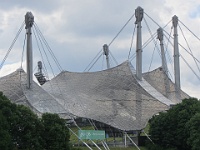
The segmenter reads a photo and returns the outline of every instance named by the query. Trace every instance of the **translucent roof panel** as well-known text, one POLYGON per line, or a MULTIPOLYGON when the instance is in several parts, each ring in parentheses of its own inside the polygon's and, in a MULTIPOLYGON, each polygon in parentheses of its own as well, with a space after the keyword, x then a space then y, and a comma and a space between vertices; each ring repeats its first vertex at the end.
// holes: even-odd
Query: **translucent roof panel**
MULTIPOLYGON (((169 79, 171 93, 170 97, 167 97, 164 89, 165 85, 163 80, 164 76, 161 69, 157 69, 151 72, 144 73, 141 81, 136 79, 135 71, 130 62, 126 61, 120 65, 103 71, 95 72, 85 72, 81 73, 64 71, 51 80, 47 82, 42 86, 40 86, 34 82, 31 89, 28 89, 26 85, 26 73, 22 70, 18 70, 4 77, 0 78, 0 91, 3 91, 6 96, 13 102, 25 105, 29 107, 38 114, 41 114, 47 112, 58 114, 64 118, 81 117, 95 120, 109 125, 118 129, 127 131, 134 130, 140 130, 144 128, 151 117, 159 112, 169 109, 171 104, 175 104, 180 101, 175 99, 174 95, 172 94, 174 90, 174 85, 169 79)), ((188 95, 181 91, 181 98, 186 98, 188 95)))
POLYGON ((173 102, 176 103, 178 103, 182 101, 182 99, 187 98, 189 98, 189 95, 188 95, 183 91, 180 89, 179 90, 180 96, 177 96, 176 94, 175 85, 171 80, 164 72, 162 68, 163 67, 160 67, 150 72, 148 72, 143 74, 143 78, 154 87, 154 88, 173 102), (166 84, 164 83, 168 82, 169 84, 169 91, 166 90, 166 84), (168 81, 165 81, 166 80, 168 81))
POLYGON ((135 77, 135 75, 132 70, 130 63, 127 61, 116 67, 102 71, 96 72, 90 72, 78 73, 65 71, 61 73, 50 81, 46 83, 42 86, 46 91, 50 93, 60 101, 66 109, 76 116, 93 119, 107 124, 122 130, 138 130, 144 128, 149 119, 155 114, 161 111, 167 110, 170 106, 155 98, 145 90, 135 77))
POLYGON ((58 103, 55 98, 54 98, 37 84, 34 81, 31 89, 28 89, 26 85, 26 73, 22 70, 20 69, 4 77, 0 78, 0 91, 2 91, 12 102, 25 105, 29 107, 38 114, 41 114, 47 112, 52 113, 63 114, 67 114, 63 116, 69 117, 67 115, 69 112, 66 111, 61 104, 58 103))

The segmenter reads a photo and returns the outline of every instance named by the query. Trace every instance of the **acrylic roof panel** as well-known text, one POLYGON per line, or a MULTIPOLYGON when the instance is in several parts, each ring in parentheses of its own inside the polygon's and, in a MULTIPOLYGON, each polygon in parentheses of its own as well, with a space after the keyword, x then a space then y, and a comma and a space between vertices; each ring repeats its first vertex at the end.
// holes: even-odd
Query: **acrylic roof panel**
MULTIPOLYGON (((143 129, 150 118, 157 113, 169 109, 170 105, 179 102, 176 98, 174 92, 174 85, 169 79, 171 92, 168 100, 166 96, 164 80, 164 74, 161 69, 157 69, 151 72, 144 73, 141 81, 135 77, 135 71, 129 62, 127 61, 116 67, 102 71, 92 73, 88 72, 80 73, 63 71, 50 81, 46 83, 41 87, 34 82, 31 89, 27 89, 26 84, 26 74, 23 70, 18 70, 11 74, 4 77, 0 78, 0 91, 3 91, 6 96, 13 102, 29 106, 34 111, 39 114, 46 113, 44 112, 56 113, 64 118, 77 117, 81 117, 96 120, 112 126, 119 129, 128 131, 129 130, 138 130, 143 129)), ((181 98, 185 98, 189 97, 188 95, 181 91, 181 98)))
MULTIPOLYGON (((32 89, 27 89, 26 84, 26 73, 22 70, 18 70, 4 77, 0 78, 0 91, 2 91, 12 102, 25 105, 29 107, 34 111, 39 114, 41 114, 47 112, 61 114, 68 114, 68 112, 63 108, 61 104, 60 104, 49 94, 38 85, 34 82, 33 81, 32 89)), ((64 116, 68 117, 67 115, 64 116)))
POLYGON ((50 81, 46 83, 42 86, 45 90, 53 95, 59 102, 63 104, 64 108, 76 116, 81 117, 93 119, 110 125, 119 129, 124 130, 136 130, 144 128, 148 120, 155 114, 161 111, 163 111, 169 108, 170 106, 160 101, 155 98, 150 94, 140 85, 136 79, 131 67, 130 63, 127 61, 122 64, 116 67, 102 71, 89 73, 90 72, 80 73, 68 72, 66 71, 61 73, 50 81))
POLYGON ((185 98, 189 98, 189 94, 188 96, 184 91, 180 90, 179 89, 180 95, 179 99, 176 95, 175 88, 175 84, 167 77, 162 68, 163 67, 160 67, 150 72, 144 73, 143 76, 144 79, 159 92, 176 104, 177 103, 181 102, 181 100, 185 98), (169 90, 170 91, 166 92, 166 86, 165 81, 166 79, 169 84, 169 90))

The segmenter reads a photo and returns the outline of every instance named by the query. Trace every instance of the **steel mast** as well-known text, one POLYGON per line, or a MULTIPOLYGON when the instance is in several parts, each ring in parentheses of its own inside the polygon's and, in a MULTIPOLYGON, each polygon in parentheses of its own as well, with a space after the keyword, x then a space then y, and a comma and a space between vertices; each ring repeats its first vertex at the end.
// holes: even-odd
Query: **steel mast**
POLYGON ((160 27, 157 31, 157 38, 159 39, 160 43, 161 50, 162 64, 162 68, 164 72, 165 76, 164 74, 165 89, 166 93, 166 97, 168 97, 169 92, 170 88, 168 78, 168 70, 166 58, 164 49, 163 34, 163 29, 161 28, 160 27))
POLYGON ((31 29, 34 22, 34 17, 31 12, 27 12, 25 16, 25 22, 26 26, 25 26, 27 37, 27 88, 30 89, 31 89, 33 80, 33 63, 32 48, 32 33, 31 29))
POLYGON ((104 55, 106 56, 107 68, 108 70, 110 68, 109 55, 109 48, 107 44, 104 44, 103 47, 104 55))
POLYGON ((178 94, 180 89, 181 89, 180 80, 180 67, 179 56, 180 58, 178 43, 178 33, 177 28, 178 22, 178 18, 175 14, 172 18, 172 21, 174 29, 174 64, 175 80, 175 89, 177 94, 180 95, 178 94))
POLYGON ((141 31, 142 25, 141 27, 141 22, 143 18, 143 9, 140 7, 139 7, 135 10, 135 14, 136 20, 135 24, 137 24, 137 36, 136 51, 136 77, 140 80, 142 80, 142 36, 141 31))

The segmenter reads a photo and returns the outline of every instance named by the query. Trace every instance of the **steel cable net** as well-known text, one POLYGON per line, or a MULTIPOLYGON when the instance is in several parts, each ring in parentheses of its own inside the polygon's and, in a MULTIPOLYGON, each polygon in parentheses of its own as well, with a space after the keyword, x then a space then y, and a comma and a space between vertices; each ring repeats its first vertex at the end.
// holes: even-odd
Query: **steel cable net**
POLYGON ((27 76, 25 72, 21 69, 19 69, 14 72, 0 79, 0 91, 1 91, 13 102, 17 104, 21 104, 29 107, 35 112, 39 115, 40 115, 47 112, 53 113, 57 113, 58 114, 64 118, 69 118, 70 116, 69 112, 62 107, 57 101, 57 100, 48 93, 37 84, 34 81, 31 89, 27 89, 27 76))
MULTIPOLYGON (((42 86, 47 92, 53 95, 64 108, 64 109, 69 111, 72 114, 79 117, 87 118, 102 122, 109 125, 122 130, 139 130, 144 128, 147 122, 153 115, 157 113, 168 109, 171 103, 171 101, 165 98, 161 94, 156 98, 146 91, 149 89, 142 87, 145 84, 139 83, 135 76, 135 71, 131 66, 130 62, 127 61, 116 67, 102 71, 96 72, 89 72, 79 73, 64 71, 50 81, 46 83, 42 86)), ((154 89, 149 85, 150 90, 154 89)), ((153 92, 156 92, 155 88, 153 92)))
MULTIPOLYGON (((22 104, 30 107, 34 111, 39 114, 47 112, 60 114, 59 115, 64 118, 79 117, 87 118, 102 122, 118 129, 127 131, 132 130, 140 130, 144 128, 150 118, 157 113, 169 109, 170 104, 174 104, 173 100, 168 99, 161 94, 162 93, 161 86, 158 89, 157 85, 162 85, 162 81, 157 80, 159 73, 155 76, 155 71, 146 74, 143 76, 152 75, 156 80, 154 81, 152 77, 149 83, 144 79, 141 81, 137 80, 135 76, 135 71, 129 61, 127 61, 116 67, 102 71, 96 72, 88 72, 80 73, 64 71, 48 82, 41 87, 34 82, 31 89, 27 89, 26 80, 26 73, 21 69, 20 69, 0 79, 0 90, 12 101, 18 104, 22 104)), ((183 95, 183 97, 188 95, 183 95)))
POLYGON ((143 78, 149 83, 159 92, 166 97, 171 100, 174 104, 179 103, 185 98, 189 98, 189 95, 185 93, 185 92, 180 89, 179 89, 178 93, 180 93, 180 97, 177 97, 176 92, 177 94, 176 88, 175 90, 175 85, 171 80, 166 74, 163 70, 163 68, 161 67, 158 68, 152 71, 145 73, 143 73, 143 78), (169 84, 169 91, 167 91, 166 82, 170 83, 169 84), (168 81, 165 81, 166 80, 168 81))

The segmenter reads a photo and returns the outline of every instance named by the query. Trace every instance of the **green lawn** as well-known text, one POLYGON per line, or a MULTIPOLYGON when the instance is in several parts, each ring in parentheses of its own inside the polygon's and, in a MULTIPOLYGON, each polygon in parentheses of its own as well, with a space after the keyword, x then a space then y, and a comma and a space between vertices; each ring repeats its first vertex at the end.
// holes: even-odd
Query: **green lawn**
MULTIPOLYGON (((110 150, 139 150, 135 147, 129 147, 125 148, 119 147, 110 147, 109 146, 110 150)), ((88 148, 86 147, 80 147, 79 146, 80 150, 88 150, 88 148)), ((140 147, 141 150, 148 150, 144 147, 140 147)), ((95 147, 92 147, 93 150, 99 150, 95 147)), ((105 149, 101 147, 102 150, 103 150, 105 149)), ((78 147, 77 146, 77 148, 78 148, 78 147)))
MULTIPOLYGON (((76 144, 74 145, 82 144, 75 135, 70 132, 71 136, 70 134, 70 142, 72 145, 76 144)), ((110 147, 109 146, 110 150, 139 150, 135 147, 129 147, 125 148, 121 147, 110 147)), ((81 127, 82 130, 93 130, 93 127, 91 126, 84 126, 86 127, 81 127)), ((71 127, 70 129, 78 135, 78 130, 80 130, 76 127, 71 127)), ((88 150, 88 148, 86 147, 81 147, 83 146, 79 147, 78 146, 74 148, 80 148, 82 150, 88 150)), ((109 138, 107 138, 107 142, 112 141, 113 141, 113 137, 109 138)), ((147 125, 148 126, 144 129, 147 134, 148 132, 149 126, 147 125)), ((87 143, 89 144, 92 142, 88 140, 83 140, 87 143)), ((117 138, 114 140, 119 141, 123 140, 121 139, 123 138, 117 138)), ((140 147, 141 150, 148 150, 144 147, 140 147)), ((99 150, 95 147, 91 147, 95 150, 99 150)), ((95 141, 95 143, 100 143, 100 141, 95 141)), ((102 146, 102 150, 104 149, 102 146)), ((141 135, 143 135, 142 133, 141 135)))

